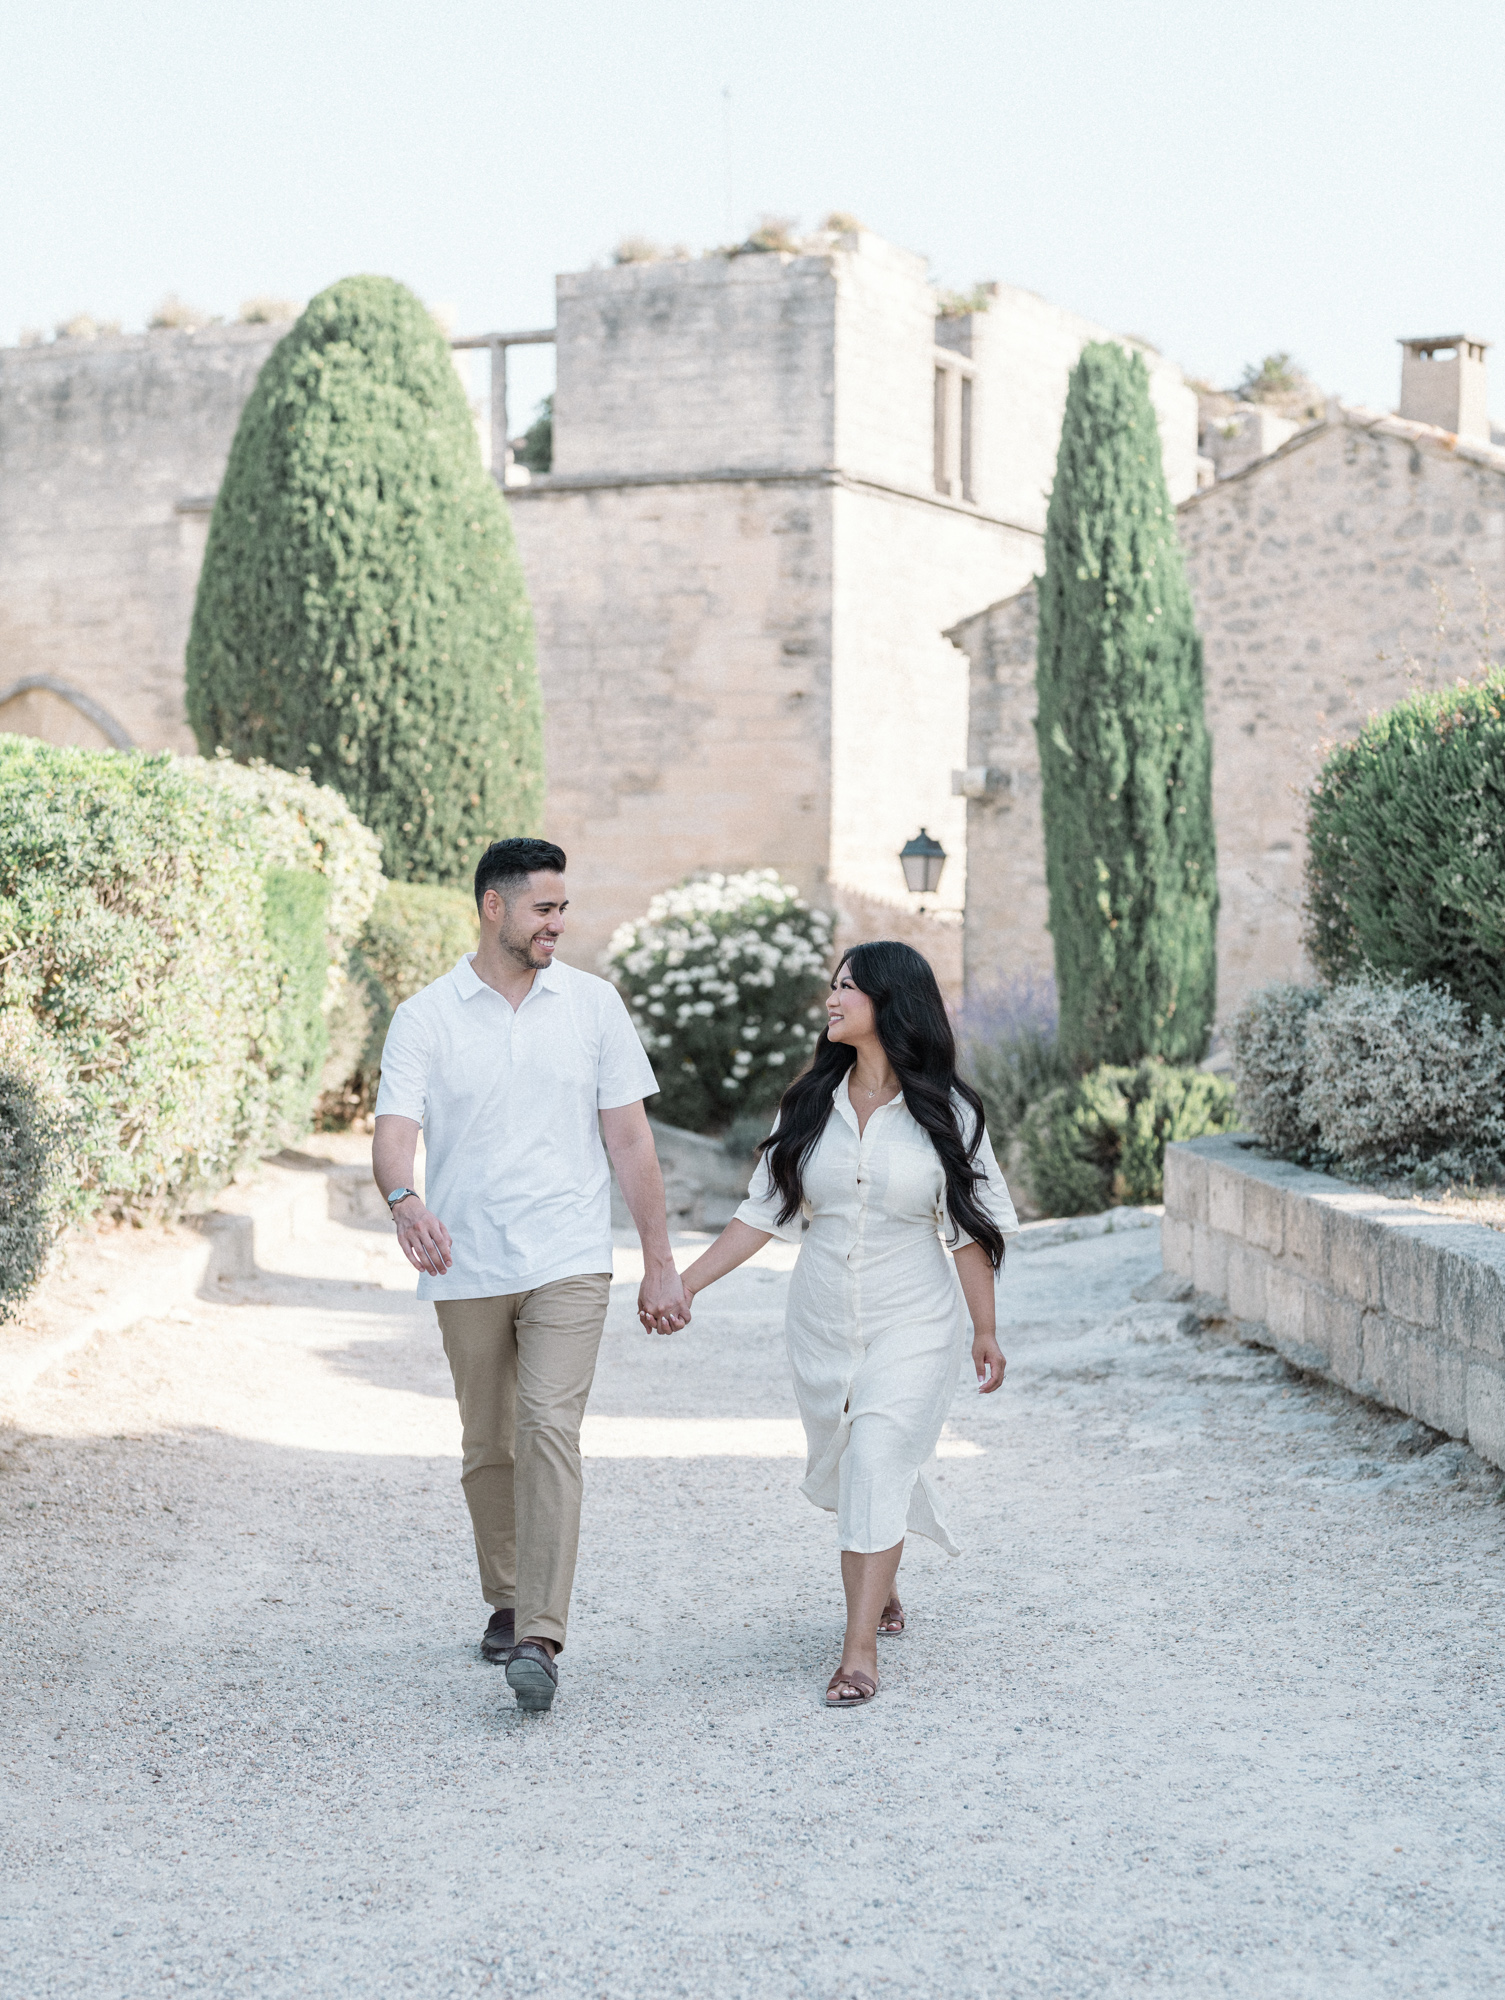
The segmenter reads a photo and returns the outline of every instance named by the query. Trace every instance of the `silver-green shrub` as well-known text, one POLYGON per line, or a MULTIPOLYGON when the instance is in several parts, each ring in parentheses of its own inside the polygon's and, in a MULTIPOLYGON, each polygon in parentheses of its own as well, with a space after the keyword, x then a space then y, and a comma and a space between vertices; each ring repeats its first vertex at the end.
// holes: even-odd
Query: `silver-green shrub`
POLYGON ((1324 999, 1322 989, 1275 982, 1249 995, 1227 1030, 1232 1053, 1241 1123, 1273 1151, 1294 1158, 1308 1157, 1320 1144, 1317 1126, 1302 1104, 1307 1080, 1307 1031, 1311 1018, 1324 999))
POLYGON ((1299 1106, 1325 1153, 1362 1169, 1382 1168, 1429 1178, 1496 1174, 1505 1169, 1505 1030, 1487 1020, 1475 1028, 1463 1003, 1437 984, 1404 984, 1366 975, 1335 986, 1309 1014, 1305 1036, 1306 1080, 1299 1106))

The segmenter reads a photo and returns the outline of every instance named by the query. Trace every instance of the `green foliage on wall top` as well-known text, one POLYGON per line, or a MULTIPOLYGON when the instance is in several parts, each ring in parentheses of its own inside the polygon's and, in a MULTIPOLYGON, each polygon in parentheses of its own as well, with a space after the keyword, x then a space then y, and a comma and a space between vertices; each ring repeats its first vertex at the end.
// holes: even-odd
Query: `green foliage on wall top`
POLYGON ((1202 1057, 1214 1009, 1217 896, 1208 739, 1203 709, 1202 663, 1144 360, 1111 342, 1087 345, 1071 377, 1046 533, 1046 570, 1040 589, 1037 689, 1048 885, 1063 1050, 1079 1068, 1157 1057, 1192 1062, 1202 1057))
POLYGON ((202 751, 226 745, 237 759, 261 758, 334 787, 380 838, 386 873, 397 880, 464 882, 491 838, 539 830, 542 801, 541 713, 528 602, 509 517, 500 493, 482 466, 471 417, 442 332, 415 296, 393 280, 370 276, 347 278, 317 296, 267 360, 241 418, 210 528, 187 655, 189 716, 202 751))

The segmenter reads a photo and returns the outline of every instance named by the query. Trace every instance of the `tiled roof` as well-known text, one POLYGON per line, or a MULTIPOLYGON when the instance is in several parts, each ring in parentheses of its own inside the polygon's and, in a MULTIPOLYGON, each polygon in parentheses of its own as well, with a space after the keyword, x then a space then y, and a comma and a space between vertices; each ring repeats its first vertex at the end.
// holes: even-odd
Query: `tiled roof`
MULTIPOLYGON (((1259 475, 1264 469, 1301 452, 1308 444, 1338 425, 1427 447, 1496 472, 1505 473, 1505 448, 1360 405, 1344 405, 1330 398, 1326 417, 1298 432, 1279 447, 1232 474, 1189 496, 1178 505, 1178 513, 1194 508, 1220 492, 1259 475)), ((956 622, 942 635, 956 643, 960 630, 1035 587, 1034 579, 1019 590, 956 622)))
POLYGON ((1358 405, 1342 405, 1334 399, 1328 403, 1328 414, 1320 421, 1299 432, 1274 451, 1181 501, 1178 512, 1192 508, 1224 489, 1255 476, 1266 467, 1295 454, 1336 425, 1430 447, 1494 471, 1505 473, 1505 449, 1480 440, 1462 437, 1441 428, 1358 405))

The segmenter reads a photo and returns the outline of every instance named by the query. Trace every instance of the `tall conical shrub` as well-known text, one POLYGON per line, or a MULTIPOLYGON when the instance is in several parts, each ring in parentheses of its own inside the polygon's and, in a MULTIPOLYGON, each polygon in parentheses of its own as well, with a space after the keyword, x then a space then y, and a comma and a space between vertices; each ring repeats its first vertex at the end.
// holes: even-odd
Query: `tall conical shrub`
POLYGON ((395 880, 464 882, 491 838, 539 830, 542 801, 541 714, 527 595, 505 502, 482 466, 469 410, 442 332, 414 294, 391 279, 361 275, 341 281, 316 297, 269 357, 241 417, 210 528, 187 654, 188 716, 205 755, 223 744, 240 760, 258 757, 336 788, 381 839, 385 872, 395 880))
POLYGON ((1208 738, 1203 709, 1202 661, 1143 359, 1111 342, 1086 346, 1071 377, 1046 531, 1046 569, 1040 592, 1036 725, 1041 759, 1048 888, 1063 1048, 1077 1065, 1132 1064, 1149 1055, 1185 1063, 1202 1057, 1215 1005, 1217 895, 1208 738))

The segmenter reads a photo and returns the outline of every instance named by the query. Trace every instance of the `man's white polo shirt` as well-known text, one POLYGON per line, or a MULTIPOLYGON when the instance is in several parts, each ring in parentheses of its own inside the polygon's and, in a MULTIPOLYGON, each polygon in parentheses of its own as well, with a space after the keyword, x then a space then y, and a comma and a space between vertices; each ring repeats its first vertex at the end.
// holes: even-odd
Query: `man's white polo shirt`
POLYGON ((596 1112, 636 1102, 657 1091, 656 1078, 618 992, 607 981, 558 962, 539 971, 518 1010, 476 975, 468 954, 450 972, 398 1006, 385 1040, 376 1115, 398 1115, 423 1124, 426 1154, 425 1204, 449 1229, 454 1263, 443 1277, 419 1274, 418 1297, 443 1300, 513 1295, 573 1275, 612 1270, 609 1169, 596 1112))

